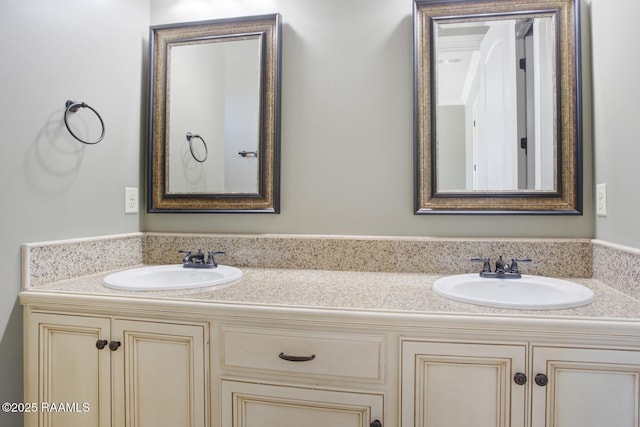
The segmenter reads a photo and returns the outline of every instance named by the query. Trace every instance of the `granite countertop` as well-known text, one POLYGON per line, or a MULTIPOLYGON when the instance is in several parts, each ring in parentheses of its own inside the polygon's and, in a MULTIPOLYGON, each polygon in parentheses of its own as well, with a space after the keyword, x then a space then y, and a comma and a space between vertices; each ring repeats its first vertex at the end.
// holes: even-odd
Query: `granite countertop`
POLYGON ((433 283, 440 275, 413 273, 393 273, 345 271, 243 268, 243 277, 231 286, 222 289, 206 288, 176 291, 122 291, 110 289, 101 284, 108 272, 50 283, 27 289, 33 291, 141 298, 161 300, 172 300, 268 306, 383 312, 401 312, 411 313, 521 316, 528 317, 640 320, 640 302, 594 279, 569 279, 593 289, 595 296, 594 302, 586 306, 571 309, 553 310, 522 310, 500 309, 452 301, 435 294, 431 289, 433 283))

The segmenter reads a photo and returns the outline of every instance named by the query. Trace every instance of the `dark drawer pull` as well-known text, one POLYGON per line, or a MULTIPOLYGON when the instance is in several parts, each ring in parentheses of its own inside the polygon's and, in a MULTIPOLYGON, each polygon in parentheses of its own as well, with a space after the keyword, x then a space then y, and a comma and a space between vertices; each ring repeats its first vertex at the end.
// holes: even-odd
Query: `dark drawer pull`
POLYGON ((111 341, 109 344, 109 348, 111 351, 115 351, 121 346, 121 342, 119 341, 111 341))
POLYGON ((294 356, 283 354, 285 353, 279 353, 279 358, 287 361, 296 362, 302 362, 314 360, 316 356, 315 355, 307 356, 294 356))
POLYGON ((370 427, 382 427, 382 425, 380 421, 378 420, 374 420, 374 421, 370 423, 370 427))
POLYGON ((107 346, 108 342, 107 340, 98 340, 96 343, 96 348, 100 350, 104 349, 107 346))

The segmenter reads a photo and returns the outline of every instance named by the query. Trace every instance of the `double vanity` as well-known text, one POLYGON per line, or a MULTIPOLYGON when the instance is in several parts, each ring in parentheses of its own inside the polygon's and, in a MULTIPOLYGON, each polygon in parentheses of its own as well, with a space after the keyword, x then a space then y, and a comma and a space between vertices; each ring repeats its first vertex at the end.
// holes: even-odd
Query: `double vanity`
MULTIPOLYGON (((638 384, 640 377, 640 301, 593 278, 570 277, 568 281, 593 292, 593 302, 567 309, 508 309, 465 303, 440 296, 432 289, 439 279, 456 275, 425 272, 335 270, 303 268, 292 261, 292 267, 251 265, 251 250, 269 248, 284 258, 297 252, 299 262, 314 259, 314 245, 340 252, 356 246, 376 251, 389 244, 398 254, 425 245, 453 246, 466 253, 474 242, 380 239, 247 236, 168 236, 140 235, 101 240, 64 243, 26 245, 23 250, 26 278, 20 302, 25 306, 25 402, 77 402, 78 411, 28 413, 25 425, 101 426, 105 425, 256 426, 414 426, 431 425, 454 426, 638 426, 638 384), (227 251, 224 263, 239 266, 242 276, 219 286, 168 290, 123 290, 105 286, 105 278, 122 271, 146 271, 158 252, 176 260, 178 271, 202 271, 210 269, 183 269, 174 246, 186 242, 227 251), (141 245, 145 255, 137 263, 66 278, 62 268, 42 267, 58 255, 85 250, 87 245, 129 245, 141 245)), ((560 241, 521 242, 521 249, 534 242, 540 247, 565 245, 560 241)), ((587 246, 581 241, 570 244, 576 251, 567 257, 579 255, 587 246)), ((521 270, 545 269, 545 259, 521 270)), ((481 241, 474 244, 489 248, 502 243, 481 241)), ((353 256, 365 258, 367 249, 353 256)), ((511 250, 514 241, 501 244, 511 250)))

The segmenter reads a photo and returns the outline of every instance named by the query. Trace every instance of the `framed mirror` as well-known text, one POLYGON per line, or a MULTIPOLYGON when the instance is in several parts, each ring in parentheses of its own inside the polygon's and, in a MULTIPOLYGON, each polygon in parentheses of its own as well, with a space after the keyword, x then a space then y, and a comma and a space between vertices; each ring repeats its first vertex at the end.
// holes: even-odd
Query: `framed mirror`
POLYGON ((150 90, 148 146, 148 212, 184 212, 231 213, 236 212, 279 213, 281 21, 279 14, 268 15, 155 26, 150 27, 150 90))
POLYGON ((492 0, 414 0, 414 60, 415 214, 582 214, 582 158, 579 0, 530 0, 523 2, 492 0))

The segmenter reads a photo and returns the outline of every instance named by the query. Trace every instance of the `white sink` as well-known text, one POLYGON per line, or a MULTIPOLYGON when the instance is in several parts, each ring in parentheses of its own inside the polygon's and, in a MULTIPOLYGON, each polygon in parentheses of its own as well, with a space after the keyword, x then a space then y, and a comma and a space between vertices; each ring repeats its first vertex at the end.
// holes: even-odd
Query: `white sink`
POLYGON ((447 276, 436 280, 433 285, 434 292, 446 298, 458 301, 492 307, 516 309, 558 309, 578 307, 589 304, 593 301, 594 295, 592 291, 584 286, 570 281, 540 276, 523 275, 518 279, 483 278, 476 273, 447 276))
POLYGON ((104 286, 111 288, 121 290, 139 291, 152 290, 176 290, 206 287, 213 287, 220 288, 230 286, 233 281, 241 278, 243 274, 241 270, 230 266, 220 265, 216 268, 185 268, 181 265, 164 265, 148 266, 130 269, 111 274, 104 278, 104 286))

